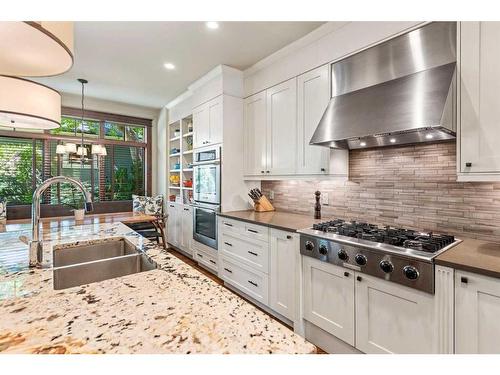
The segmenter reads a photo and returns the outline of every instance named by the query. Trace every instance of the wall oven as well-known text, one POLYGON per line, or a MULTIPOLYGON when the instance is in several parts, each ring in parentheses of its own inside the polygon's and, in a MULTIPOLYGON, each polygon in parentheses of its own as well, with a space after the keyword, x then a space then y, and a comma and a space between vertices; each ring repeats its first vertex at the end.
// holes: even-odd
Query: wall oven
POLYGON ((220 208, 220 183, 220 175, 220 147, 215 148, 205 148, 194 151, 193 166, 193 197, 194 201, 193 206, 193 238, 197 241, 213 248, 217 250, 217 213, 220 208))

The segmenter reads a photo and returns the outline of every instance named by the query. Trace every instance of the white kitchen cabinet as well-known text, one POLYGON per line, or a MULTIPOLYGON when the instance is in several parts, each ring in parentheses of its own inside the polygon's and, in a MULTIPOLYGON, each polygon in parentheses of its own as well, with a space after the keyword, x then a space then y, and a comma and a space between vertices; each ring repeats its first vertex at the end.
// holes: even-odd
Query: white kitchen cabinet
POLYGON ((498 279, 457 270, 455 273, 455 352, 459 354, 487 354, 500 354, 500 325, 499 321, 500 313, 500 280, 498 279))
POLYGON ((330 149, 325 147, 315 146, 308 144, 321 119, 330 99, 330 92, 329 65, 325 65, 297 77, 297 137, 298 141, 297 156, 297 174, 327 174, 329 170, 330 149))
POLYGON ((458 39, 459 53, 459 105, 458 118, 459 128, 458 157, 458 179, 463 181, 478 180, 500 180, 500 149, 497 144, 500 137, 500 108, 497 97, 500 86, 500 73, 498 66, 500 59, 500 22, 460 22, 459 27, 458 39))
POLYGON ((263 91, 245 99, 244 104, 244 127, 245 141, 244 145, 245 163, 245 175, 254 175, 265 174, 267 166, 267 141, 266 96, 266 92, 263 91))
POLYGON ((193 124, 194 134, 193 147, 196 148, 214 144, 222 143, 222 125, 223 120, 222 115, 222 96, 219 96, 193 109, 193 124))
POLYGON ((297 275, 296 264, 296 256, 299 249, 299 236, 290 232, 275 229, 271 229, 270 240, 270 295, 269 304, 272 309, 287 318, 293 321, 296 315, 296 279, 297 275))
POLYGON ((297 80, 294 78, 266 90, 267 143, 267 161, 266 174, 275 175, 293 175, 296 170, 297 129, 296 124, 296 105, 297 101, 296 92, 297 80))
POLYGON ((179 247, 181 240, 181 227, 182 223, 181 212, 181 204, 172 202, 169 202, 167 205, 168 212, 167 231, 167 242, 177 247, 179 247))
POLYGON ((354 272, 310 257, 302 257, 303 263, 303 314, 305 319, 347 343, 354 346, 355 341, 354 272))
POLYGON ((394 353, 429 354, 438 352, 438 334, 435 310, 434 295, 413 289, 363 274, 356 273, 355 289, 356 301, 356 348, 366 353, 394 353))
POLYGON ((181 249, 193 257, 192 243, 193 239, 193 216, 192 207, 188 205, 184 205, 180 211, 181 215, 181 228, 180 245, 181 249))

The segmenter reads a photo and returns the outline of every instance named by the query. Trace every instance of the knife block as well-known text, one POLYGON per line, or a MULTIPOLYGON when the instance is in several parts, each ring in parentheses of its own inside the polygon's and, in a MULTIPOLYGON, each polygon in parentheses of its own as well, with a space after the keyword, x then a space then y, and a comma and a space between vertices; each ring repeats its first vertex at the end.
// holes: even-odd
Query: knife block
POLYGON ((255 211, 260 212, 264 212, 275 211, 275 209, 271 203, 269 201, 266 196, 262 196, 259 200, 259 201, 255 203, 254 208, 255 211))

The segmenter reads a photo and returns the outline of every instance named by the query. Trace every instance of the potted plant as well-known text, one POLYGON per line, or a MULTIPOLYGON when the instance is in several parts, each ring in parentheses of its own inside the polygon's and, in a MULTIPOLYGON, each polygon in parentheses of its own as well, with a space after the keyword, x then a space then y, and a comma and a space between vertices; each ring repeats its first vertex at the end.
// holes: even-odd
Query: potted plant
POLYGON ((68 205, 73 208, 74 215, 75 221, 82 221, 84 220, 85 212, 85 203, 82 195, 78 192, 75 195, 75 191, 72 187, 72 201, 68 205))

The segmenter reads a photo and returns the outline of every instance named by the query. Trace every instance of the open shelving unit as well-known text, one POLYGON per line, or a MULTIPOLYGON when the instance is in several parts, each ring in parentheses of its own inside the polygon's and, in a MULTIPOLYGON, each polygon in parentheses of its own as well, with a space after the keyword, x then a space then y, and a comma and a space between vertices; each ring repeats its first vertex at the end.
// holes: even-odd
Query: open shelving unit
POLYGON ((169 124, 167 137, 169 141, 168 144, 168 177, 169 194, 168 199, 170 202, 170 197, 175 195, 175 202, 186 204, 191 203, 192 195, 193 167, 192 169, 193 157, 193 121, 192 114, 179 120, 169 124), (191 181, 191 186, 184 186, 189 181, 191 181))

